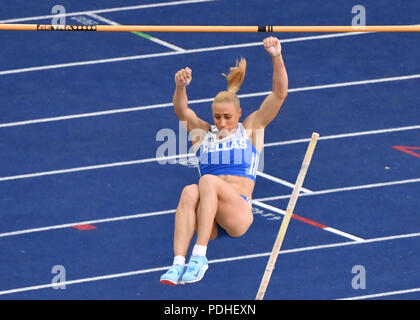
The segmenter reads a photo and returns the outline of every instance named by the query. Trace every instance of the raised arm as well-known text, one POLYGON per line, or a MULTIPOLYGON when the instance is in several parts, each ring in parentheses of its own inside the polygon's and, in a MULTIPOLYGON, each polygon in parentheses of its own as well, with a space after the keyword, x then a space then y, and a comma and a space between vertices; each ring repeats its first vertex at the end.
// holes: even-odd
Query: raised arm
POLYGON ((207 132, 210 126, 207 122, 198 117, 194 111, 188 107, 188 99, 187 95, 186 88, 190 83, 192 79, 192 70, 188 67, 178 71, 175 75, 175 81, 176 87, 173 98, 174 111, 179 120, 187 124, 186 129, 189 132, 195 129, 201 129, 207 132))
POLYGON ((288 94, 288 77, 284 62, 282 57, 280 41, 274 37, 269 37, 264 40, 264 47, 272 59, 273 69, 273 74, 272 93, 267 96, 257 111, 253 112, 244 122, 244 126, 246 122, 248 127, 255 129, 265 128, 275 118, 288 94))

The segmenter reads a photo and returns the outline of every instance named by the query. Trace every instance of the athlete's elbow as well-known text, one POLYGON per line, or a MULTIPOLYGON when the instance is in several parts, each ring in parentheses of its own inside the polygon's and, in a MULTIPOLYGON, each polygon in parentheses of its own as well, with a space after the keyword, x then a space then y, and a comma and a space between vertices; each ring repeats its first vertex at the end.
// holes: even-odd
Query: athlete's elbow
POLYGON ((278 111, 280 109, 288 95, 287 91, 274 91, 271 93, 271 97, 273 105, 277 110, 278 111))
POLYGON ((286 90, 276 90, 272 92, 272 95, 278 100, 282 103, 287 97, 288 95, 288 91, 286 90))
POLYGON ((174 107, 174 112, 176 116, 177 116, 179 120, 184 120, 188 111, 188 106, 178 103, 175 102, 173 103, 174 107))

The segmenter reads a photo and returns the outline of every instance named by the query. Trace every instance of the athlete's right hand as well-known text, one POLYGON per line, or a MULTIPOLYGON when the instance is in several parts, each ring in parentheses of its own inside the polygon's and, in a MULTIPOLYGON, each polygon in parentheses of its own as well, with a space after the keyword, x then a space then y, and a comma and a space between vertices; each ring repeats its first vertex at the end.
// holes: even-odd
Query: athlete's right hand
POLYGON ((192 80, 192 71, 190 68, 186 67, 187 68, 181 69, 175 74, 175 80, 176 86, 184 87, 189 85, 192 80))

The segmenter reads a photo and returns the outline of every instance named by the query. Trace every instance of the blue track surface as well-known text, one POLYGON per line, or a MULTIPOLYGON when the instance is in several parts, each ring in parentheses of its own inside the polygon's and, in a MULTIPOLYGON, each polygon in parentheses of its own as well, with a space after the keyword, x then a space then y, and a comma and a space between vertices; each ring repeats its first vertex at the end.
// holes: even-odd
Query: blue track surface
MULTIPOLYGON (((241 99, 244 117, 255 110, 271 87, 271 62, 260 44, 265 34, 153 33, 154 37, 188 51, 179 52, 132 33, 0 32, 0 299, 254 299, 282 219, 279 213, 254 205, 254 222, 248 233, 239 239, 224 237, 211 242, 208 251, 210 267, 203 280, 193 285, 170 287, 159 284, 159 277, 172 262, 173 211, 185 184, 196 183, 199 176, 196 168, 178 164, 161 165, 153 159, 162 142, 155 139, 160 129, 172 129, 179 137, 182 133, 170 104, 174 87, 173 74, 186 65, 193 69, 193 80, 188 89, 191 106, 199 116, 211 122, 210 99, 225 86, 224 73, 241 55, 247 59, 247 75, 239 94, 255 94, 241 99), (67 283, 64 291, 51 288, 52 268, 58 265, 65 266, 67 283), (96 229, 83 231, 72 227, 79 224, 93 225, 96 229)), ((265 132, 264 173, 294 183, 307 145, 307 138, 315 131, 321 134, 304 186, 312 192, 300 196, 294 212, 310 223, 292 219, 265 298, 270 299, 333 299, 363 296, 374 299, 420 299, 419 253, 420 235, 420 149, 419 87, 420 83, 420 35, 416 33, 371 33, 320 38, 321 34, 276 34, 283 41, 283 54, 289 77, 290 93, 279 114, 265 132), (352 289, 352 267, 362 265, 366 271, 366 289, 352 289), (394 146, 413 147, 414 155, 399 151, 394 146), (354 236, 365 240, 356 243, 354 236)), ((121 24, 216 25, 350 25, 353 1, 211 1, 130 9, 121 7, 163 3, 168 1, 108 1, 63 1, 67 13, 80 12, 67 18, 67 24, 76 24, 83 19, 105 24, 84 11, 117 8, 121 9, 96 14, 121 24)), ((420 4, 414 1, 372 1, 364 1, 368 24, 420 24, 420 4)), ((19 18, 34 17, 21 23, 48 23, 54 1, 19 1, 2 4, 0 23, 20 23, 19 18)), ((291 187, 258 176, 253 198, 280 209, 286 209, 291 187)), ((178 148, 179 155, 188 152, 178 148)))

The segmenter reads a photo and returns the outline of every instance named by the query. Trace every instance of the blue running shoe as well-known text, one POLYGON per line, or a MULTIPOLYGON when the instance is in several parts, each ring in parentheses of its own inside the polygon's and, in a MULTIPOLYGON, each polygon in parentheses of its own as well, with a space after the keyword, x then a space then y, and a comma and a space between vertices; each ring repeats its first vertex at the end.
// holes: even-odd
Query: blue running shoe
POLYGON ((182 281, 185 283, 191 283, 195 282, 200 281, 203 277, 208 268, 208 261, 206 257, 204 256, 192 256, 188 262, 188 266, 185 272, 182 277, 182 281))
POLYGON ((178 284, 185 284, 180 280, 186 268, 185 266, 177 265, 179 264, 174 264, 167 272, 160 277, 160 282, 163 284, 168 284, 174 286, 178 284))

